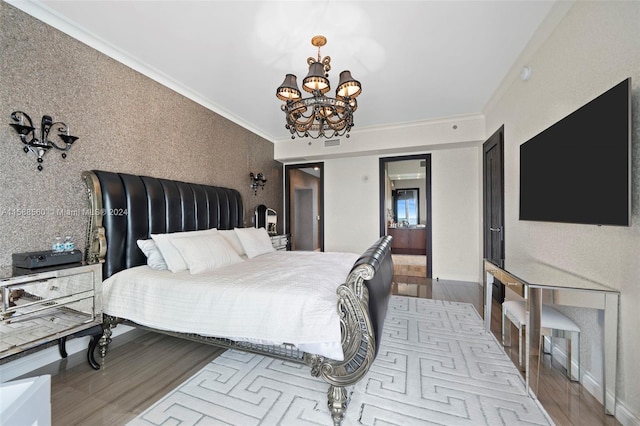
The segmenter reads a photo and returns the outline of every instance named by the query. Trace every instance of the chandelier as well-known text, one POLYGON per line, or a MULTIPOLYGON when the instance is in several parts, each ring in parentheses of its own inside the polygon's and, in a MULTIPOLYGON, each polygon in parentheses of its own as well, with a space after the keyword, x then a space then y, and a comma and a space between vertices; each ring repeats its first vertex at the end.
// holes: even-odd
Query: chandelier
POLYGON ((312 57, 308 58, 309 71, 303 82, 302 86, 305 91, 311 93, 313 97, 303 98, 297 84, 297 77, 292 74, 286 74, 285 80, 277 90, 276 96, 285 103, 280 107, 286 116, 286 128, 290 131, 292 140, 296 137, 309 137, 313 139, 338 137, 344 135, 348 138, 349 132, 353 126, 353 114, 357 108, 357 102, 355 98, 361 93, 361 84, 352 77, 349 70, 341 71, 335 99, 324 95, 330 90, 328 73, 331 69, 329 56, 321 57, 320 48, 326 44, 327 40, 323 35, 317 35, 312 38, 311 43, 318 48, 317 60, 312 57))

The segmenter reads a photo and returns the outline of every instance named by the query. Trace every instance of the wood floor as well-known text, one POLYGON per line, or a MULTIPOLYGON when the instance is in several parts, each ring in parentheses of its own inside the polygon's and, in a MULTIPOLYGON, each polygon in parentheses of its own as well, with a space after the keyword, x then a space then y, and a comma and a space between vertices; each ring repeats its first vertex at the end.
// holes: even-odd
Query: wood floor
POLYGON ((62 426, 81 425, 100 426, 120 426, 125 424, 204 367, 223 350, 210 346, 149 332, 135 330, 114 339, 107 357, 107 361, 98 372, 93 370, 86 361, 86 353, 73 355, 28 374, 29 377, 50 373, 52 382, 51 388, 52 424, 62 426))
MULTIPOLYGON (((198 371, 218 355, 220 351, 210 346, 137 330, 115 338, 106 361, 100 371, 92 371, 85 359, 85 354, 76 354, 30 373, 30 377, 42 374, 52 374, 52 387, 51 392, 53 425, 111 425, 116 426, 125 424, 198 371)), ((603 407, 578 384, 567 381, 563 368, 551 364, 547 355, 541 370, 539 398, 545 408, 557 425, 620 425, 612 416, 604 416, 603 407)), ((480 286, 476 283, 428 280, 424 276, 420 277, 420 268, 399 264, 408 268, 397 270, 395 293, 403 295, 471 303, 481 312, 482 295, 480 286)), ((494 304, 491 330, 497 337, 500 332, 500 306, 494 304)), ((511 348, 506 348, 512 359, 517 364, 517 343, 511 348)), ((514 334, 511 342, 518 342, 514 334)))

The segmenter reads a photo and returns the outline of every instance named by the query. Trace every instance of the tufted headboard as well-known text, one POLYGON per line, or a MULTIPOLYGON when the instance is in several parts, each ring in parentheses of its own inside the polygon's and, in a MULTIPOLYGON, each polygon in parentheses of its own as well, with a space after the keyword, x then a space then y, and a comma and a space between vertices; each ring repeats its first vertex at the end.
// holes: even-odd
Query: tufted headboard
POLYGON ((103 280, 119 271, 146 263, 146 258, 137 245, 137 239, 149 239, 151 234, 184 231, 202 230, 211 228, 228 229, 243 227, 244 215, 242 200, 239 191, 232 189, 136 175, 93 170, 81 173, 87 187, 91 210, 87 240, 85 259, 90 262, 103 262, 103 280))

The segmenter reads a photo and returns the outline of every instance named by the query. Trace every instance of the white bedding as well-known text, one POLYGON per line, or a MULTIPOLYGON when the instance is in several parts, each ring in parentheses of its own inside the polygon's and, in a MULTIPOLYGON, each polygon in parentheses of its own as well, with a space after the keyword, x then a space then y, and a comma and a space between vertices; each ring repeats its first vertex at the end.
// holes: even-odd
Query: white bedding
POLYGON ((277 251, 209 272, 193 275, 186 271, 176 272, 154 270, 145 265, 121 271, 104 281, 103 288, 104 313, 127 319, 143 325, 160 329, 276 345, 287 343, 293 344, 301 350, 337 360, 343 360, 336 290, 345 280, 358 255, 350 253, 298 252, 277 251))

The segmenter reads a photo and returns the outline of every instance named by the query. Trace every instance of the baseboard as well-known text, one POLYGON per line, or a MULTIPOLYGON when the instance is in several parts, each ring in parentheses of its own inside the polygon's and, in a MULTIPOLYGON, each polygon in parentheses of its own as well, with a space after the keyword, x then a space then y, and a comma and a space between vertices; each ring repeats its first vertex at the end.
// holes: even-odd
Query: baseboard
MULTIPOLYGON (((52 346, 47 348, 19 358, 4 364, 0 365, 0 383, 8 381, 27 374, 32 371, 45 366, 49 364, 60 360, 60 354, 57 346, 52 346)), ((69 356, 76 353, 87 351, 88 345, 90 340, 90 336, 84 336, 67 340, 66 345, 66 350, 69 356)), ((135 329, 129 326, 121 325, 113 329, 112 337, 118 336, 135 329)))
MULTIPOLYGON (((581 384, 599 403, 604 405, 604 398, 603 400, 604 389, 602 383, 595 378, 592 374, 583 367, 580 371, 580 380, 581 384)), ((564 346, 553 344, 552 349, 552 353, 553 359, 566 368, 567 362, 567 356, 564 346)), ((572 370, 577 371, 578 367, 577 361, 572 362, 572 370)), ((545 336, 545 342, 548 342, 548 338, 545 336)))
POLYGON ((622 425, 627 426, 640 426, 640 414, 635 414, 627 407, 623 404, 617 401, 616 406, 616 413, 615 417, 622 425))
MULTIPOLYGON (((582 368, 581 373, 581 385, 600 403, 604 405, 604 389, 602 383, 595 378, 590 372, 582 368)), ((623 426, 640 426, 640 415, 631 411, 625 404, 616 399, 615 404, 615 417, 623 426)), ((564 349, 561 345, 553 345, 552 351, 554 359, 566 368, 567 355, 564 349)), ((611 403, 614 396, 608 394, 606 397, 611 403)), ((577 362, 572 362, 572 368, 578 369, 577 362)))

